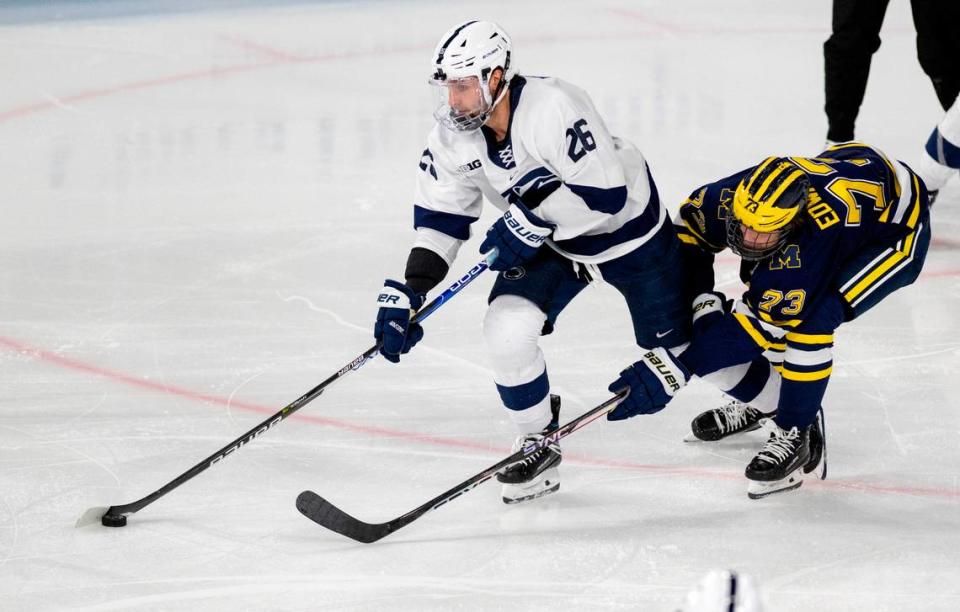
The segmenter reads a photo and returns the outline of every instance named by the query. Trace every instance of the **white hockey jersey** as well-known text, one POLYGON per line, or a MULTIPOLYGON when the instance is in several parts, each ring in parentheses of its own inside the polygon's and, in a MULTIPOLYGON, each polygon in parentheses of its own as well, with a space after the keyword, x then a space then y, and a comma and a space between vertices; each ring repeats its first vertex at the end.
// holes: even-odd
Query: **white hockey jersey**
POLYGON ((667 213, 659 200, 654 182, 638 149, 629 142, 611 136, 586 92, 558 78, 516 77, 510 83, 511 118, 506 138, 498 144, 488 128, 459 135, 437 124, 431 132, 419 165, 414 215, 417 239, 414 245, 434 251, 451 265, 462 242, 470 237, 470 226, 480 216, 483 197, 503 211, 516 201, 557 226, 547 244, 561 254, 573 260, 589 264, 599 264, 627 254, 651 238, 666 220, 667 213))

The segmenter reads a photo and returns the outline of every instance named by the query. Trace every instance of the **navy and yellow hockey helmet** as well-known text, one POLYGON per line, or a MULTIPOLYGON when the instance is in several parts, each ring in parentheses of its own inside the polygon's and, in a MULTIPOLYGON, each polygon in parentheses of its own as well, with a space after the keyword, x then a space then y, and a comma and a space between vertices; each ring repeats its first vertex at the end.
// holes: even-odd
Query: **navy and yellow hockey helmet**
POLYGON ((782 247, 799 221, 799 214, 808 203, 810 182, 804 171, 790 159, 779 157, 768 157, 738 184, 734 196, 731 211, 727 219, 727 231, 728 245, 735 253, 748 260, 762 259, 782 247), (752 231, 753 240, 744 241, 744 226, 752 231), (762 235, 767 239, 757 239, 756 234, 762 235))

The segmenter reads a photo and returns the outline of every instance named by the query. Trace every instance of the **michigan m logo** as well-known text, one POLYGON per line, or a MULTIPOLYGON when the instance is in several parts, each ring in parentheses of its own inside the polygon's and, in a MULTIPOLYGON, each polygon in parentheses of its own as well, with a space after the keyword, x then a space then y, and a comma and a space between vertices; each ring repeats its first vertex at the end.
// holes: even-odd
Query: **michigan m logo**
POLYGON ((801 266, 800 254, 798 245, 790 244, 784 247, 772 255, 769 267, 770 270, 779 270, 785 267, 788 269, 799 269, 801 266))

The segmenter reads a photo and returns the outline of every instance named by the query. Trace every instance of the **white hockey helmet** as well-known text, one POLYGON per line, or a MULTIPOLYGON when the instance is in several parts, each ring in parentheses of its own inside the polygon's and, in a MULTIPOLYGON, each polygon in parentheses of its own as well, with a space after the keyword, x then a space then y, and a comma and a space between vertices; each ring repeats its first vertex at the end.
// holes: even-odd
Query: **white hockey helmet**
POLYGON ((486 122, 495 107, 506 96, 509 81, 515 73, 512 58, 512 41, 508 34, 497 24, 487 21, 467 21, 452 28, 440 39, 433 56, 433 72, 430 83, 440 88, 440 103, 434 114, 437 121, 455 132, 467 132, 476 130, 486 122), (504 72, 496 90, 491 93, 489 86, 490 77, 498 67, 504 72))

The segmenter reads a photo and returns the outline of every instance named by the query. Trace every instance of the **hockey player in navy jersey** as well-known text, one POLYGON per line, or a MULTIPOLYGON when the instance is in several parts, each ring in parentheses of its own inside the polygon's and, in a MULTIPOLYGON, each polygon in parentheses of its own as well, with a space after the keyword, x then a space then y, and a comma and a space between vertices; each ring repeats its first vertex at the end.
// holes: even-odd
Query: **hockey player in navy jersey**
MULTIPOLYGON (((510 38, 497 24, 471 20, 444 33, 433 55, 431 82, 438 94, 437 121, 420 159, 414 210, 415 241, 407 260, 403 282, 388 279, 380 295, 375 333, 386 359, 396 362, 422 338, 424 331, 409 318, 423 304, 427 293, 441 282, 479 215, 485 199, 504 213, 487 231, 480 252, 498 251, 491 268, 499 273, 491 292, 483 327, 499 396, 520 433, 516 447, 552 431, 558 425, 559 397, 551 395, 547 367, 537 339, 552 331, 560 313, 589 282, 605 280, 624 296, 631 314, 636 342, 642 347, 678 347, 689 340, 689 303, 682 297, 679 277, 680 245, 644 159, 635 146, 610 134, 586 92, 557 78, 523 77, 517 71, 510 38)), ((555 443, 499 473, 505 503, 525 501, 557 490, 560 447, 555 443)))
POLYGON ((770 157, 758 165, 696 190, 681 207, 677 222, 694 299, 692 343, 677 357, 659 348, 648 352, 610 385, 611 391, 630 386, 632 394, 608 416, 614 420, 661 410, 694 374, 705 378, 745 404, 742 412, 707 411, 692 422, 695 436, 712 441, 762 425, 770 431, 766 443, 746 468, 750 497, 755 498, 799 487, 804 476, 823 464, 821 477, 825 477, 825 443, 821 403, 832 369, 834 329, 863 314, 896 289, 911 284, 920 273, 930 240, 928 193, 923 181, 907 166, 862 143, 845 143, 828 148, 816 158, 770 157), (714 291, 713 256, 728 247, 742 258, 741 277, 749 288, 734 305, 714 291))

